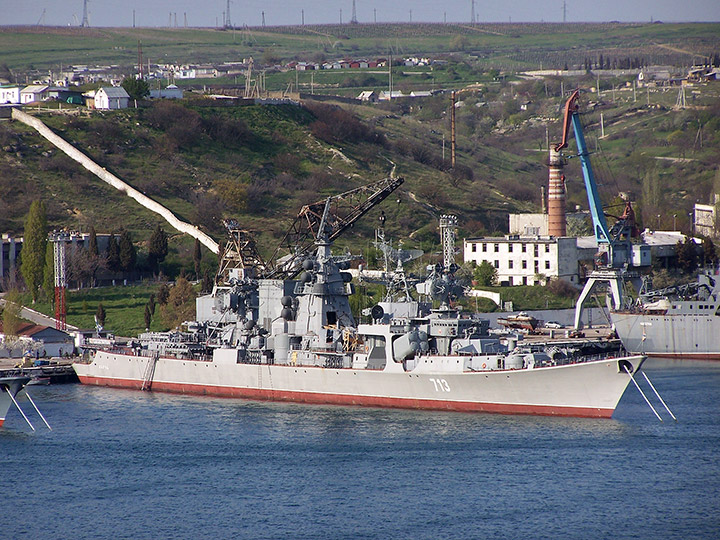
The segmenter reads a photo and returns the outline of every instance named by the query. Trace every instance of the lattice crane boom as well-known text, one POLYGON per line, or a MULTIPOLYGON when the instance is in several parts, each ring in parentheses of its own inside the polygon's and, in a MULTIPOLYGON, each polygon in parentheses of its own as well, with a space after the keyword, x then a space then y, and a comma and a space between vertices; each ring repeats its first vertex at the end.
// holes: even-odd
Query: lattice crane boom
POLYGON ((299 267, 296 263, 313 250, 316 241, 326 236, 328 241, 333 241, 365 214, 386 198, 404 182, 403 178, 389 177, 383 180, 304 206, 284 236, 268 263, 268 268, 263 277, 272 278, 290 278, 298 273, 299 267), (283 256, 283 251, 288 254, 283 256))

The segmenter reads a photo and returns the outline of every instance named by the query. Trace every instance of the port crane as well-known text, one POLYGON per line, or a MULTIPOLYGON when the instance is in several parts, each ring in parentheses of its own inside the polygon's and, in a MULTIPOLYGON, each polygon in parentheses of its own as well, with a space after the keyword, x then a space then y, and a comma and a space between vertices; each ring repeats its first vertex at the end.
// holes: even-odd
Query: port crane
POLYGON ((634 212, 630 203, 626 204, 625 210, 612 227, 608 226, 600 198, 581 124, 579 108, 579 91, 575 90, 566 102, 564 112, 563 139, 554 148, 555 152, 559 152, 568 146, 568 138, 572 127, 577 145, 577 156, 580 160, 593 226, 594 235, 598 245, 598 251, 595 262, 596 268, 591 272, 576 304, 574 327, 580 330, 583 305, 597 285, 604 284, 610 289, 611 308, 618 309, 622 306, 623 280, 640 277, 631 271, 633 264, 633 247, 631 241, 632 237, 636 232, 634 212))

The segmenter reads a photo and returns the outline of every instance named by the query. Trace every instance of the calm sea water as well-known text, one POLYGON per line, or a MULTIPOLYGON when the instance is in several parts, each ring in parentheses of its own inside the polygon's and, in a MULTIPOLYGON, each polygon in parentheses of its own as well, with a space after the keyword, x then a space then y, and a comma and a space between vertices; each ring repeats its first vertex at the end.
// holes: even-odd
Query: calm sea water
POLYGON ((612 420, 573 419, 312 406, 190 397, 69 385, 30 388, 31 394, 55 430, 45 430, 35 415, 37 432, 32 433, 15 410, 0 431, 0 464, 4 505, 0 518, 0 538, 65 539, 106 538, 389 539, 487 538, 498 539, 573 538, 593 539, 644 538, 720 539, 720 363, 649 360, 646 371, 680 421, 659 423, 633 386, 629 387, 612 420))

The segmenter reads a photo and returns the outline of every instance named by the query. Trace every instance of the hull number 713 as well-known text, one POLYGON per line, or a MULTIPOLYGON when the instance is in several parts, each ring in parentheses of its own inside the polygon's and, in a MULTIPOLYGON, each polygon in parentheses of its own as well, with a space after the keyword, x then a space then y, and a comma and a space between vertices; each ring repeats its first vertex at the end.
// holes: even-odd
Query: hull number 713
POLYGON ((450 392, 450 388, 446 380, 444 379, 438 379, 431 378, 429 379, 433 384, 437 393, 439 391, 444 392, 450 392))

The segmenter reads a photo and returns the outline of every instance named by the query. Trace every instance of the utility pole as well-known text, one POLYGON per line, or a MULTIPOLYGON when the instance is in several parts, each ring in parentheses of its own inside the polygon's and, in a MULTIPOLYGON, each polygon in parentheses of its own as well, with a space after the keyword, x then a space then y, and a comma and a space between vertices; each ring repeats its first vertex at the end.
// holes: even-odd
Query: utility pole
POLYGON ((476 19, 475 8, 475 0, 471 0, 471 24, 474 24, 476 19))
POLYGON ((305 25, 304 18, 304 10, 305 9, 301 10, 301 25, 303 26, 305 25))
POLYGON ((265 19, 265 13, 266 12, 262 11, 262 24, 261 22, 262 27, 264 27, 266 26, 265 19))
POLYGON ((375 25, 377 22, 376 11, 377 11, 375 7, 373 10, 374 20, 375 25))
POLYGON ((133 28, 137 27, 136 26, 135 10, 133 8, 133 28))
POLYGON ((566 18, 567 6, 565 1, 564 0, 562 9, 563 13, 563 23, 566 23, 566 18))
POLYGON ((142 49, 141 42, 142 41, 138 40, 138 69, 139 79, 142 80, 143 78, 143 68, 142 53, 142 49))
POLYGON ((456 91, 453 90, 451 96, 451 168, 455 169, 456 159, 456 124, 455 119, 456 97, 456 91))

